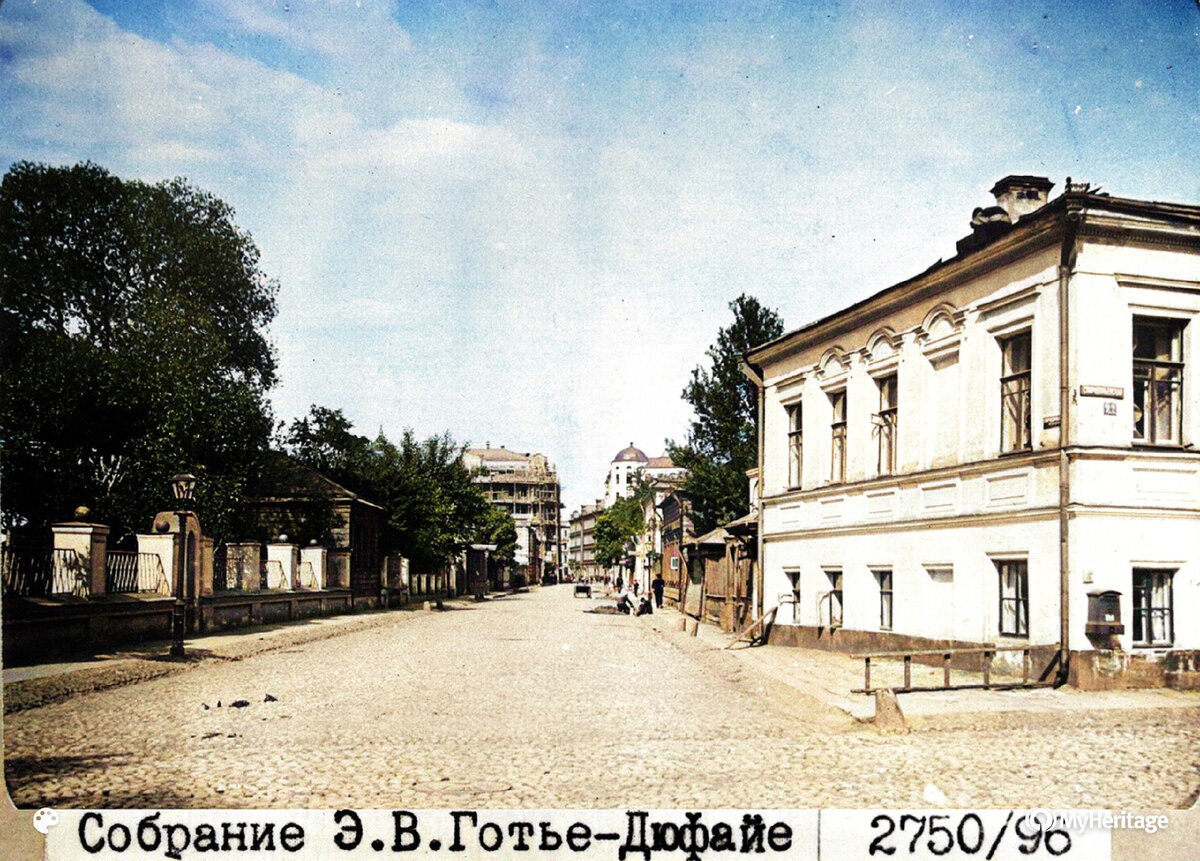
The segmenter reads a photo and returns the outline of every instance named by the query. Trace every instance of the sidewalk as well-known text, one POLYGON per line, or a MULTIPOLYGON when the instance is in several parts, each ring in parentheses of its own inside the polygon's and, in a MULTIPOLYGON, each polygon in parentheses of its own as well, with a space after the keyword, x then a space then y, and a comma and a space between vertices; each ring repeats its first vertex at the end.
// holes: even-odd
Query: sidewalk
MULTIPOLYGON (((39 706, 80 693, 143 681, 185 671, 206 660, 240 660, 253 655, 399 622, 425 612, 420 601, 410 606, 323 617, 266 626, 258 626, 193 637, 185 640, 186 657, 181 660, 169 659, 170 640, 164 640, 98 653, 89 659, 3 668, 3 698, 5 714, 39 706)), ((465 609, 474 603, 470 598, 442 599, 447 610, 465 609)))
MULTIPOLYGON (((1069 687, 1005 690, 961 690, 897 693, 901 709, 907 718, 930 719, 946 716, 1013 711, 1067 714, 1080 711, 1161 708, 1200 708, 1200 692, 1187 692, 1156 688, 1152 689, 1084 692, 1069 687)), ((864 722, 874 717, 874 696, 849 693, 863 686, 863 661, 842 653, 775 645, 750 647, 743 643, 727 649, 737 638, 710 624, 700 624, 695 639, 711 650, 720 650, 766 679, 814 699, 864 722)), ((668 636, 682 638, 691 636, 678 629, 685 616, 674 609, 662 609, 643 619, 668 636)), ((872 680, 902 679, 902 661, 872 660, 872 680)), ((914 684, 941 684, 942 668, 913 664, 912 675, 914 684)), ((982 674, 954 669, 951 682, 982 683, 982 674)))

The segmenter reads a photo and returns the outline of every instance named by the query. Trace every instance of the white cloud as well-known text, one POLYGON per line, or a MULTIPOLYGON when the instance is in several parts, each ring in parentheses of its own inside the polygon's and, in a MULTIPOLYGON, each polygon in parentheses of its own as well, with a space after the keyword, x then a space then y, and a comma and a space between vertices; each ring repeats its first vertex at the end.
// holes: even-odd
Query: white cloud
POLYGON ((1154 98, 1152 114, 1129 113, 1130 80, 1159 81, 1163 72, 1138 68, 1116 76, 1123 101, 1110 100, 1073 51, 1080 42, 1012 26, 1021 10, 961 20, 930 3, 910 16, 856 9, 827 15, 805 8, 725 20, 676 21, 663 7, 631 18, 611 6, 413 7, 386 2, 297 3, 217 0, 168 9, 172 36, 135 35, 80 2, 8 0, 0 8, 0 106, 20 121, 0 124, 0 156, 62 161, 93 159, 122 175, 155 180, 180 174, 230 201, 262 249, 264 267, 281 281, 280 314, 274 326, 283 382, 274 400, 286 420, 315 403, 344 408, 362 433, 451 430, 457 438, 545 451, 562 468, 569 506, 595 498, 611 455, 632 440, 650 454, 685 434, 688 409, 679 394, 740 292, 755 294, 794 327, 911 275, 949 253, 990 183, 1007 172, 1082 173, 1126 193, 1154 195, 1175 176, 1198 176, 1194 149, 1178 145, 1200 126, 1194 94, 1195 64, 1178 63, 1172 87, 1146 84, 1154 98), (1180 119, 1151 133, 1138 125, 1174 110, 1180 119), (1063 103, 1050 105, 1040 92, 1062 92, 1063 103), (1085 94, 1093 108, 1070 115, 1085 94))

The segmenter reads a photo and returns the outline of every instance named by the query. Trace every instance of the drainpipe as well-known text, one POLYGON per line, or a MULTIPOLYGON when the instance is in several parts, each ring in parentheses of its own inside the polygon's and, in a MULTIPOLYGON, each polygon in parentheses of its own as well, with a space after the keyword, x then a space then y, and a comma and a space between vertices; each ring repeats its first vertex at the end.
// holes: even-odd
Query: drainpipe
POLYGON ((1068 678, 1070 650, 1070 606, 1069 602, 1070 584, 1069 551, 1070 458, 1071 426, 1070 419, 1071 399, 1069 341, 1069 286, 1077 255, 1076 243, 1082 208, 1082 204, 1071 200, 1071 181, 1067 178, 1065 228, 1062 242, 1058 275, 1059 377, 1060 432, 1059 455, 1059 491, 1060 637, 1057 682, 1062 685, 1068 678))
POLYGON ((758 480, 756 506, 755 565, 754 590, 755 611, 750 618, 760 618, 764 612, 763 579, 764 574, 763 557, 763 506, 761 502, 763 490, 763 467, 764 447, 763 442, 764 426, 763 422, 765 393, 762 369, 758 366, 750 363, 743 357, 740 367, 744 375, 755 385, 757 393, 756 452, 756 465, 758 472, 758 480))

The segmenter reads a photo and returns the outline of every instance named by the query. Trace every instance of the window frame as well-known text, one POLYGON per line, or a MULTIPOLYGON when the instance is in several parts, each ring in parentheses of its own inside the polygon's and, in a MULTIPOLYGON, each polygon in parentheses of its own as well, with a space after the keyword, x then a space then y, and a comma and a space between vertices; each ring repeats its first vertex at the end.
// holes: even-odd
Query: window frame
POLYGON ((828 394, 831 407, 831 456, 830 483, 845 483, 846 475, 847 447, 846 443, 847 431, 847 390, 843 388, 832 391, 828 394))
POLYGON ((872 570, 879 588, 880 602, 880 613, 879 630, 884 631, 892 631, 894 627, 894 572, 892 568, 880 568, 872 570))
POLYGON ((897 450, 898 424, 898 374, 894 373, 876 379, 879 392, 879 412, 875 414, 875 432, 878 438, 877 449, 877 474, 881 476, 895 474, 898 465, 897 450))
POLYGON ((803 481, 803 418, 802 401, 787 406, 788 420, 788 487, 794 489, 802 488, 803 481))
POLYGON ((999 636, 1029 639, 1029 614, 1028 563, 1027 559, 995 559, 994 563, 998 573, 998 613, 997 628, 999 636), (1015 622, 1015 630, 1006 630, 1006 605, 1011 605, 1011 614, 1015 622), (1015 588, 1007 590, 1006 575, 1013 574, 1012 584, 1015 588))
POLYGON ((783 569, 784 576, 787 577, 790 583, 790 589, 793 599, 793 624, 800 624, 801 577, 801 570, 797 567, 792 567, 783 569))
POLYGON ((1162 446, 1179 446, 1183 444, 1183 426, 1185 367, 1183 351, 1186 321, 1168 317, 1156 317, 1148 315, 1134 315, 1132 322, 1131 336, 1132 340, 1131 360, 1132 364, 1132 407, 1134 411, 1132 438, 1135 444, 1162 446), (1167 360, 1137 356, 1139 344, 1138 329, 1167 331, 1171 358, 1167 360), (1168 396, 1170 428, 1165 439, 1159 439, 1157 432, 1159 424, 1155 419, 1159 398, 1160 387, 1164 387, 1170 392, 1168 396), (1140 421, 1143 425, 1139 433, 1138 426, 1140 421), (1147 406, 1147 395, 1151 403, 1147 406))
POLYGON ((1139 566, 1132 569, 1132 616, 1131 633, 1133 646, 1140 648, 1161 648, 1174 646, 1173 591, 1173 581, 1177 570, 1168 568, 1143 567, 1139 566), (1157 607, 1150 602, 1155 591, 1153 580, 1159 578, 1165 581, 1165 588, 1158 586, 1165 594, 1165 605, 1157 607), (1160 622, 1165 623, 1167 638, 1154 639, 1156 613, 1160 616, 1160 622), (1151 583, 1139 582, 1141 578, 1151 578, 1151 583))
POLYGON ((997 338, 1001 357, 1000 376, 1000 454, 1006 454, 1032 451, 1032 369, 1033 349, 1032 330, 1028 328, 997 338), (1022 355, 1014 348, 1023 341, 1027 346, 1024 355, 1026 362, 1024 368, 1014 368, 1014 360, 1022 355))
POLYGON ((829 581, 830 587, 826 594, 830 601, 829 614, 829 628, 841 628, 844 624, 844 595, 843 586, 844 582, 843 571, 841 567, 822 568, 829 581), (834 602, 835 598, 837 609, 836 619, 834 612, 834 602))

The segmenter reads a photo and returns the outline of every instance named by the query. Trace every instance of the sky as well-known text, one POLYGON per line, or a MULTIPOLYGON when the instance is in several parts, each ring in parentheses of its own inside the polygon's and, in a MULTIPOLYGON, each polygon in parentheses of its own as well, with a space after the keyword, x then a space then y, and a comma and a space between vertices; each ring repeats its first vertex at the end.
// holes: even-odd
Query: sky
POLYGON ((278 420, 289 423, 315 405, 341 409, 364 436, 450 433, 457 442, 545 453, 558 468, 567 512, 600 496, 611 457, 632 441, 652 457, 686 436, 691 410, 680 394, 742 292, 777 310, 790 331, 949 258, 992 184, 1007 173, 1048 176, 1060 194, 1068 176, 1121 196, 1200 203, 1200 5, 1194 0, 952 2, 678 2, 535 0, 475 2, 175 0, 4 0, 0 5, 0 170, 21 159, 63 166, 90 159, 123 178, 154 182, 179 176, 229 202, 261 251, 262 268, 279 283, 279 312, 270 329, 282 380, 271 397, 278 420))

